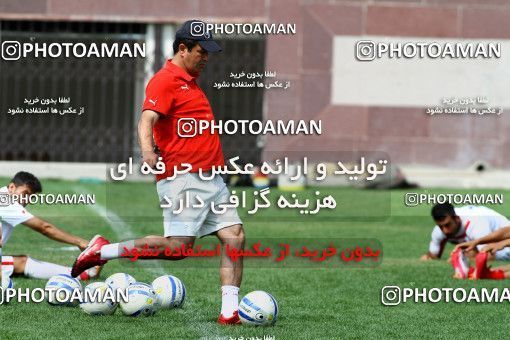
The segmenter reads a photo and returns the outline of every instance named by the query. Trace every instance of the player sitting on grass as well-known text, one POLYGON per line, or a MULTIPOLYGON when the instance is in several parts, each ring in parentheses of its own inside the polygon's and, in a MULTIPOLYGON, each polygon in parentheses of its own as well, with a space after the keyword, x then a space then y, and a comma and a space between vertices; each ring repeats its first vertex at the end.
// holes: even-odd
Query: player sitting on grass
MULTIPOLYGON (((437 204, 432 208, 431 214, 436 224, 432 232, 429 248, 429 252, 421 257, 422 260, 439 259, 447 242, 457 244, 481 238, 493 232, 506 226, 510 226, 510 222, 507 218, 493 210, 482 206, 467 206, 455 208, 449 203, 437 204)), ((470 269, 467 256, 476 260, 480 248, 472 247, 466 252, 459 251, 452 253, 451 262, 455 270, 454 277, 463 279, 467 278, 471 278, 475 279, 482 278, 486 273, 480 270, 470 269)), ((510 248, 500 250, 489 256, 485 255, 488 259, 506 260, 510 259, 510 248)))
POLYGON ((483 237, 473 240, 461 243, 457 245, 452 253, 463 252, 469 252, 481 247, 481 252, 477 254, 474 271, 479 272, 479 278, 488 279, 501 279, 510 278, 510 266, 508 265, 499 267, 492 269, 487 266, 487 261, 490 256, 496 254, 496 259, 498 253, 502 251, 510 251, 510 226, 501 228, 483 237))
MULTIPOLYGON (((7 202, 0 206, 0 230, 2 230, 2 246, 5 246, 13 230, 18 224, 22 224, 40 233, 53 240, 76 246, 82 250, 86 248, 88 243, 85 239, 70 234, 58 228, 52 224, 32 215, 25 208, 29 196, 41 192, 42 188, 40 181, 33 175, 27 172, 18 172, 8 185, 0 188, 0 195, 7 197, 1 202, 7 202), (18 197, 18 201, 12 200, 6 196, 18 197)), ((8 277, 12 274, 17 275, 24 275, 28 277, 40 279, 48 279, 53 276, 59 274, 66 274, 70 275, 72 268, 52 263, 39 261, 32 258, 26 255, 18 255, 16 256, 2 256, 2 275, 8 277)), ((96 267, 82 273, 78 278, 85 280, 98 276, 98 268, 96 267)))

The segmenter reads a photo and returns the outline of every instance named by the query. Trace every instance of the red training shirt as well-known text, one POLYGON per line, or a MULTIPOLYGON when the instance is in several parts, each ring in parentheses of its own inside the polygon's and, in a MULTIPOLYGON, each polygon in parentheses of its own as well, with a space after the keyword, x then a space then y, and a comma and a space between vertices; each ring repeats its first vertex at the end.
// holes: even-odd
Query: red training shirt
MULTIPOLYGON (((192 165, 192 172, 197 172, 200 168, 204 171, 211 170, 212 166, 224 166, 224 158, 218 132, 211 133, 210 129, 205 130, 202 134, 197 133, 194 137, 186 138, 178 135, 178 122, 180 118, 194 119, 197 127, 200 120, 214 121, 213 113, 208 100, 203 92, 196 82, 194 77, 190 75, 183 69, 168 60, 163 68, 156 73, 149 82, 146 89, 146 96, 142 110, 151 110, 159 113, 160 117, 154 126, 153 133, 155 142, 159 149, 166 167, 166 173, 155 176, 158 181, 172 175, 174 171, 174 166, 182 170, 181 163, 188 163, 192 165)), ((191 135, 195 130, 189 129, 194 123, 187 120, 185 124, 181 121, 181 134, 191 135)))

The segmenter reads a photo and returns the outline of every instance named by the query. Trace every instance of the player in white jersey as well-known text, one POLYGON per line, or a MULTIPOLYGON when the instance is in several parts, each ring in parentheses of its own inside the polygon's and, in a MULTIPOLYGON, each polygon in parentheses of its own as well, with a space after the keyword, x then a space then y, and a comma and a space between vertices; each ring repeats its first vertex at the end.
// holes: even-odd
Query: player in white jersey
MULTIPOLYGON (((436 259, 440 258, 447 242, 455 244, 459 244, 481 238, 494 232, 495 231, 510 225, 510 221, 504 216, 493 210, 482 206, 467 206, 455 208, 449 203, 437 204, 433 207, 431 214, 437 225, 433 229, 428 253, 422 256, 421 260, 436 259)), ((510 248, 501 249, 492 254, 478 255, 483 246, 478 247, 472 247, 468 252, 460 251, 452 252, 451 261, 455 271, 454 277, 462 279, 471 278, 471 279, 488 278, 488 271, 484 269, 487 266, 481 262, 483 257, 485 264, 487 260, 510 260, 510 248), (468 257, 476 261, 476 267, 470 267, 468 257)), ((495 277, 489 277, 492 278, 501 277, 498 273, 495 277)))
MULTIPOLYGON (((26 202, 29 195, 42 192, 42 187, 39 180, 33 175, 27 172, 18 172, 7 186, 0 188, 0 219, 1 241, 0 246, 5 247, 15 227, 21 224, 30 228, 53 240, 76 246, 82 250, 87 247, 88 241, 80 237, 71 234, 58 228, 52 224, 38 217, 34 216, 26 210, 23 200, 21 204, 13 198, 20 198, 24 197, 26 202)), ((3 255, 2 258, 2 279, 4 283, 12 275, 24 275, 28 277, 42 279, 47 279, 54 275, 61 274, 70 274, 72 268, 52 263, 39 261, 32 258, 26 255, 8 256, 3 255)), ((96 267, 80 276, 80 279, 85 280, 98 275, 99 271, 96 267)))
MULTIPOLYGON (((506 217, 491 209, 481 206, 466 206, 454 208, 450 203, 436 204, 433 208, 431 213, 436 225, 433 229, 428 253, 422 256, 421 260, 436 259, 441 258, 446 243, 458 244, 483 237, 503 227, 510 226, 510 222, 506 217)), ((495 252, 494 257, 498 260, 510 260, 510 249, 502 249, 501 251, 495 252)), ((473 248, 467 255, 474 258, 482 246, 477 249, 473 248)))

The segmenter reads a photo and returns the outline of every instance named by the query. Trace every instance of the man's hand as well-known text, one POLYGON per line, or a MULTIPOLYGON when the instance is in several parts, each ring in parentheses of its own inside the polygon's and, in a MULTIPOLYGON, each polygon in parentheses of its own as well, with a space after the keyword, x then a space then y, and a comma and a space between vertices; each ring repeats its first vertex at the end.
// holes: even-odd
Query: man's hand
POLYGON ((503 241, 502 242, 492 243, 485 246, 481 249, 482 252, 486 252, 489 253, 494 254, 498 251, 508 246, 507 242, 503 241))
POLYGON ((421 261, 436 260, 440 258, 440 256, 433 254, 430 251, 420 257, 420 259, 421 261))
POLYGON ((471 241, 469 241, 461 243, 455 246, 455 247, 451 253, 453 254, 456 251, 460 249, 462 249, 466 252, 467 252, 475 250, 478 244, 479 243, 475 240, 471 241))
POLYGON ((435 259, 428 254, 425 254, 420 257, 420 261, 425 261, 431 260, 435 259))
POLYGON ((143 162, 147 163, 151 168, 154 168, 158 160, 158 155, 153 151, 144 151, 143 153, 142 151, 142 156, 143 162))
POLYGON ((78 246, 81 251, 85 250, 86 249, 88 245, 88 241, 84 240, 80 242, 78 246))

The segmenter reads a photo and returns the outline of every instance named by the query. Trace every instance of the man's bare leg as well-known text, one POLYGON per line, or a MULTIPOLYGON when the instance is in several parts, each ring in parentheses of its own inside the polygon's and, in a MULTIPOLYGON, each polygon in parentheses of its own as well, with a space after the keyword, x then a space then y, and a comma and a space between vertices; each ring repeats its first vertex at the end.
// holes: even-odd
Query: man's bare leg
POLYGON ((194 246, 195 237, 183 236, 171 236, 167 237, 151 235, 144 238, 106 245, 101 248, 101 259, 105 260, 109 260, 118 258, 122 258, 122 254, 127 252, 135 253, 134 248, 140 255, 144 249, 156 250, 156 248, 161 251, 158 256, 139 256, 138 259, 155 259, 178 260, 185 258, 187 256, 169 256, 165 255, 165 248, 169 247, 171 249, 179 248, 183 245, 188 246, 194 246))
POLYGON ((238 308, 238 294, 240 285, 242 280, 243 266, 243 258, 239 257, 237 261, 233 261, 226 253, 226 246, 228 245, 232 248, 239 250, 244 248, 245 237, 243 228, 241 224, 236 224, 219 230, 216 234, 222 245, 222 252, 220 264, 220 278, 222 294, 222 301, 221 314, 226 318, 231 318, 238 308))
MULTIPOLYGON (((55 275, 61 274, 65 274, 70 275, 71 271, 71 267, 69 267, 53 263, 42 261, 37 260, 30 257, 26 255, 15 255, 17 256, 12 256, 13 260, 13 267, 12 274, 15 276, 25 276, 30 278, 41 279, 48 279, 55 275)), ((92 270, 88 270, 89 277, 85 277, 84 279, 96 277, 99 273, 98 268, 92 270)))

